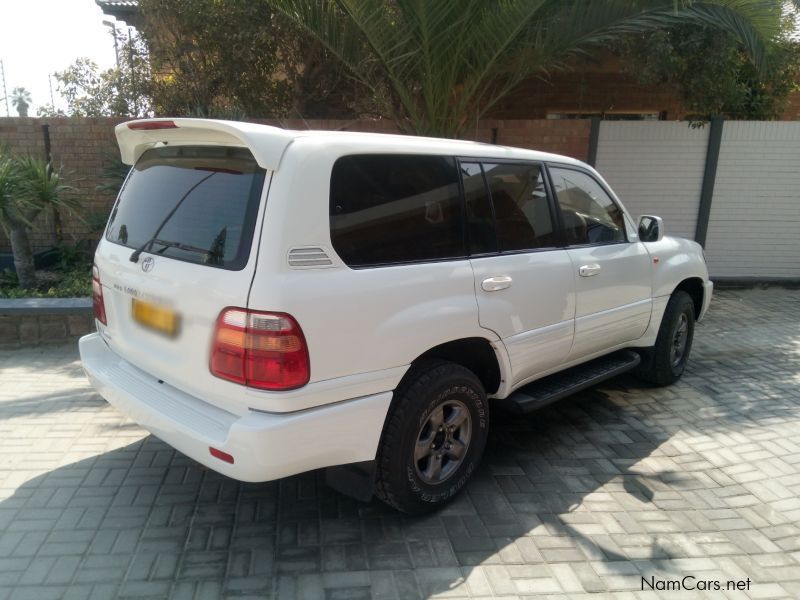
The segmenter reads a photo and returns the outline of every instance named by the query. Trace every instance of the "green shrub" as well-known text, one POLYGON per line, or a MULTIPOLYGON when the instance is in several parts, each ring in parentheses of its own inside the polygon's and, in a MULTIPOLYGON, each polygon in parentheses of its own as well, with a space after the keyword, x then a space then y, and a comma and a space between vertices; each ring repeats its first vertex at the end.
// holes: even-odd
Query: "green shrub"
POLYGON ((22 289, 17 286, 16 276, 9 270, 5 270, 0 276, 0 298, 18 298, 35 297, 40 298, 51 297, 55 298, 72 297, 91 297, 91 264, 85 264, 67 269, 59 269, 48 272, 53 281, 41 283, 39 287, 32 289, 22 289))

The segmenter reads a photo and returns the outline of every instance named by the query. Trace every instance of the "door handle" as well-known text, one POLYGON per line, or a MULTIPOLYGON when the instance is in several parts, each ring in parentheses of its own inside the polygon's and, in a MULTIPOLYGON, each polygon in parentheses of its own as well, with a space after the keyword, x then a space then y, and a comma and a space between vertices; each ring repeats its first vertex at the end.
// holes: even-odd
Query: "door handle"
POLYGON ((481 286, 483 290, 488 292, 497 291, 509 288, 512 284, 512 278, 509 276, 497 276, 483 280, 481 286))
POLYGON ((601 270, 601 265, 595 263, 584 265, 579 267, 579 275, 583 277, 590 277, 598 274, 601 270))

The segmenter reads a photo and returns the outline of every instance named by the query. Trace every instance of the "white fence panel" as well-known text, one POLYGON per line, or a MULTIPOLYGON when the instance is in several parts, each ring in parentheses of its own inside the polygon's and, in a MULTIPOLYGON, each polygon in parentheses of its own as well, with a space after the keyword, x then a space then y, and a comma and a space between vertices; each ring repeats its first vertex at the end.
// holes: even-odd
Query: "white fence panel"
POLYGON ((710 127, 691 129, 686 122, 625 122, 603 121, 600 128, 598 145, 597 168, 607 180, 634 218, 644 214, 653 214, 664 218, 666 234, 694 239, 710 127))
POLYGON ((713 277, 800 278, 800 122, 748 122, 726 121, 724 126, 706 246, 709 266, 713 277))

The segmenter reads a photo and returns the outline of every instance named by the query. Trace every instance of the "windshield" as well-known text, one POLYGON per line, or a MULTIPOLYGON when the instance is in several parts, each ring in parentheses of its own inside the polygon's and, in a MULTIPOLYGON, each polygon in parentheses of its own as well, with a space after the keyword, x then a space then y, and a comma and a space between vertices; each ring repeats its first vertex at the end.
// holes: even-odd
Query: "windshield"
POLYGON ((210 146, 166 146, 147 150, 134 167, 111 214, 106 234, 106 240, 134 249, 194 263, 232 270, 241 270, 248 260, 260 198, 266 172, 257 165, 248 149, 210 146))

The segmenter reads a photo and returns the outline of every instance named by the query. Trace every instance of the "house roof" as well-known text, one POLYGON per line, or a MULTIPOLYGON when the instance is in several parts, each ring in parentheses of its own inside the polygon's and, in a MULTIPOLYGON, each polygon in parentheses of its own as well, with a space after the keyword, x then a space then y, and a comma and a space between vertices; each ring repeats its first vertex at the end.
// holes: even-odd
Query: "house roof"
POLYGON ((104 14, 111 16, 124 22, 130 25, 135 25, 135 21, 138 16, 138 4, 136 0, 95 0, 95 2, 102 10, 104 14))

